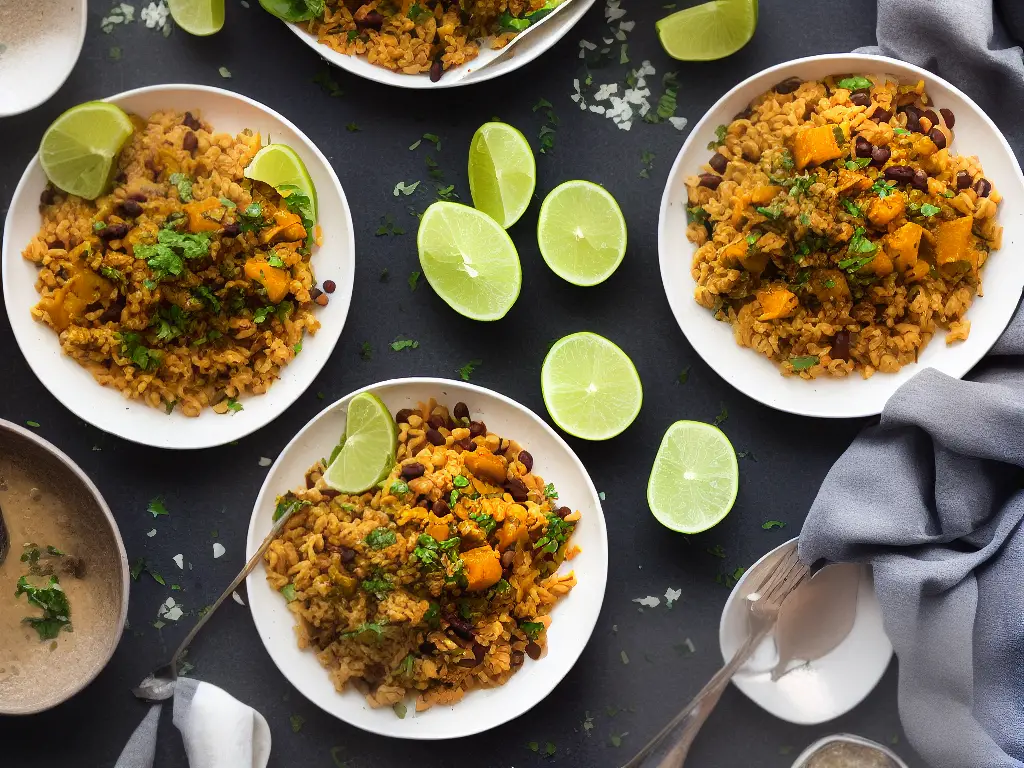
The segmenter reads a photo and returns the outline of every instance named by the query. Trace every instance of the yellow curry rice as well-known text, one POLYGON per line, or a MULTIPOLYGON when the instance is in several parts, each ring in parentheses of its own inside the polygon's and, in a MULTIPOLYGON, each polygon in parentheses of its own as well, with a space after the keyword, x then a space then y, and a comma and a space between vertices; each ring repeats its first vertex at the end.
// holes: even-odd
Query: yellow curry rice
POLYGON ((468 406, 458 402, 452 412, 432 401, 416 409, 398 412, 397 465, 381 485, 360 496, 338 495, 323 483, 324 460, 308 470, 305 487, 278 499, 278 512, 301 504, 265 556, 268 582, 284 596, 296 618, 299 647, 313 649, 339 692, 354 685, 374 708, 398 704, 408 695, 416 695, 416 710, 457 702, 471 689, 501 686, 530 659, 540 658, 546 645, 551 608, 577 583, 573 573, 558 574, 559 565, 577 551, 569 540, 581 515, 560 503, 554 488, 532 472, 533 458, 515 441, 490 432, 482 422, 470 420, 468 406))
POLYGON ((99 383, 116 388, 128 398, 195 417, 208 405, 221 413, 240 407, 235 399, 246 393, 263 394, 300 350, 304 333, 315 333, 320 325, 313 312, 315 281, 309 257, 315 230, 304 194, 287 201, 270 186, 243 178, 243 170, 261 147, 260 136, 247 130, 236 136, 220 133, 189 113, 156 112, 147 119, 131 116, 136 130, 119 157, 112 192, 90 202, 48 186, 41 198, 42 227, 22 254, 40 267, 36 288, 42 297, 31 314, 57 332, 63 352, 89 370, 99 383))
POLYGON ((951 152, 955 114, 932 103, 922 81, 904 85, 882 77, 853 75, 808 82, 790 78, 756 99, 727 126, 719 126, 712 157, 701 173, 687 179, 690 221, 687 237, 699 246, 692 262, 696 301, 732 325, 737 342, 774 360, 784 374, 844 376, 856 371, 866 378, 878 371, 891 373, 916 360, 920 351, 941 328, 948 344, 967 338, 971 325, 965 314, 981 288, 981 270, 991 251, 1001 247, 1002 230, 995 217, 1001 199, 976 159, 951 152))

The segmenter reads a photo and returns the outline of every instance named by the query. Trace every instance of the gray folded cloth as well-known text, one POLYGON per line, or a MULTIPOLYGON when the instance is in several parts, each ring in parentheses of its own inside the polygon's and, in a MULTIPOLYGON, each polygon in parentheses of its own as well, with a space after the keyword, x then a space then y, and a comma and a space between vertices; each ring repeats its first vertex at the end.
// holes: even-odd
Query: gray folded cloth
MULTIPOLYGON (((1021 308, 984 363, 962 382, 927 368, 903 385, 887 402, 879 423, 862 433, 830 471, 810 511, 799 539, 802 559, 871 562, 887 631, 899 659, 899 706, 902 723, 912 746, 935 768, 1024 768, 1024 529, 1024 313, 1021 308)), ((1009 39, 1024 40, 1024 1, 1005 0, 994 9, 991 0, 879 0, 878 49, 868 49, 933 69, 973 97, 1003 129, 1018 152, 1024 145, 1024 68, 1020 48, 1010 48, 1009 39)))

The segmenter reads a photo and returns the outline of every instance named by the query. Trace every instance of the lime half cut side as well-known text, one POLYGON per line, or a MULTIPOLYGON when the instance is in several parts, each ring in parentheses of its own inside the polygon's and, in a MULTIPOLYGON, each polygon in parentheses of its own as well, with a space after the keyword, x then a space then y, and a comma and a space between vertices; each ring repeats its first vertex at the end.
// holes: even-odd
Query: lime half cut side
POLYGON ((395 463, 397 436, 397 426, 389 410, 378 397, 370 393, 361 393, 352 399, 347 409, 346 430, 341 447, 325 472, 324 479, 327 485, 341 493, 350 494, 362 493, 372 488, 387 477, 395 463))
POLYGON ((317 220, 318 201, 315 186, 302 160, 295 151, 285 144, 269 144, 261 149, 253 158, 242 174, 247 178, 263 182, 273 187, 286 198, 292 188, 296 188, 308 197, 313 206, 313 221, 317 220))
POLYGON ((590 286, 603 282, 619 267, 626 252, 627 238, 626 222, 614 197, 602 187, 588 181, 575 180, 563 183, 550 192, 543 202, 540 210, 538 224, 538 240, 541 254, 547 264, 558 276, 575 285, 590 286))
POLYGON ((695 421, 678 421, 671 425, 664 436, 656 456, 649 481, 647 495, 649 506, 656 519, 670 529, 689 534, 705 531, 720 522, 732 508, 738 492, 739 469, 735 450, 725 434, 715 426, 695 421))
POLYGON ((128 115, 117 106, 104 102, 87 102, 71 108, 58 117, 44 133, 39 150, 40 165, 51 182, 65 192, 90 200, 97 198, 109 189, 120 152, 134 131, 134 127, 128 115))
POLYGON ((501 122, 489 122, 479 128, 472 139, 469 155, 468 174, 470 189, 474 207, 491 216, 505 229, 511 227, 526 211, 533 196, 536 184, 536 163, 531 147, 522 133, 512 126, 501 122))
POLYGON ((498 320, 506 314, 518 298, 523 280, 519 254, 508 234, 492 217, 471 207, 455 203, 441 201, 433 203, 423 214, 417 236, 420 263, 425 277, 434 291, 456 311, 469 318, 482 321, 498 320))
POLYGON ((198 36, 208 36, 220 31, 224 24, 225 16, 225 0, 168 0, 168 8, 172 17, 177 25, 190 34, 198 36))
POLYGON ((542 396, 552 420, 568 434, 587 440, 606 440, 620 434, 634 421, 642 406, 642 384, 631 359, 614 343, 597 334, 582 332, 563 337, 552 346, 543 363, 541 373, 542 396))
POLYGON ((758 0, 712 0, 712 1, 676 12, 658 21, 655 26, 660 40, 666 52, 675 59, 687 61, 705 61, 721 59, 738 51, 746 45, 754 35, 758 16, 758 0))

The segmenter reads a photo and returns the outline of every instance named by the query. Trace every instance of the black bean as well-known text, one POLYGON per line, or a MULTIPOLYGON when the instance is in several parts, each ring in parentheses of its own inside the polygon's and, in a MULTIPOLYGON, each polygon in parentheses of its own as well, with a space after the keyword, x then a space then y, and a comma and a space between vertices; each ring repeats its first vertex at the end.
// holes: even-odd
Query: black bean
POLYGON ((962 170, 957 172, 955 179, 956 181, 956 187, 959 191, 965 189, 971 186, 971 176, 965 171, 962 170))
POLYGON ((877 108, 872 116, 872 120, 878 123, 888 123, 892 116, 891 111, 880 108, 877 108))
POLYGON ((100 323, 111 322, 116 322, 120 320, 122 312, 125 306, 123 301, 118 301, 106 309, 98 318, 100 323))
POLYGON ((914 188, 923 191, 927 191, 928 187, 928 177, 926 172, 922 169, 919 168, 914 170, 914 175, 911 184, 914 188))
POLYGON ((182 141, 182 146, 183 150, 192 153, 198 148, 198 140, 194 132, 190 130, 185 132, 182 141))
POLYGON ((443 64, 441 59, 435 59, 432 63, 429 72, 429 78, 431 82, 438 82, 444 74, 443 64))
POLYGON ((861 90, 851 93, 850 98, 851 103, 857 106, 866 107, 870 105, 871 101, 870 94, 866 91, 861 90))
POLYGON ((446 441, 444 436, 435 428, 428 428, 426 431, 427 440, 434 446, 439 446, 444 445, 446 441))
POLYGON ((713 190, 717 189, 722 181, 722 177, 711 173, 699 174, 699 185, 713 190))
POLYGON ((384 16, 376 10, 373 10, 364 15, 362 19, 356 18, 355 22, 357 29, 362 30, 369 29, 380 30, 384 21, 384 16))
POLYGON ((397 423, 408 423, 410 417, 414 415, 414 411, 410 409, 403 409, 398 411, 395 418, 397 423))
POLYGON ((884 171, 884 176, 886 180, 897 182, 899 184, 908 184, 912 182, 914 177, 914 169, 908 166, 902 165, 889 166, 884 171))
POLYGON ((451 513, 451 510, 447 502, 443 499, 439 499, 434 502, 432 509, 433 513, 438 517, 442 517, 451 513))
POLYGON ((472 625, 463 620, 454 614, 446 613, 444 617, 448 623, 451 630, 458 636, 466 640, 475 640, 475 634, 472 625))
POLYGON ((458 666, 465 668, 472 668, 478 665, 474 658, 463 658, 458 662, 458 666))
POLYGON ((855 141, 855 155, 862 158, 871 156, 872 152, 872 144, 867 139, 862 136, 858 136, 855 141))
POLYGON ((469 452, 473 452, 477 449, 477 444, 470 438, 467 437, 460 440, 456 442, 456 443, 462 451, 469 452))
POLYGON ((872 161, 871 164, 876 167, 881 167, 888 161, 891 155, 891 152, 889 148, 885 146, 873 147, 871 154, 872 161))
POLYGON ((509 568, 512 564, 514 559, 515 553, 512 549, 504 551, 501 557, 501 563, 504 568, 509 568))
POLYGON ((527 451, 523 450, 519 454, 518 458, 519 462, 523 464, 527 472, 531 472, 534 464, 533 456, 527 451))
POLYGON ((477 664, 482 663, 486 655, 487 651, 486 647, 478 643, 474 643, 472 647, 473 654, 477 664))
POLYGON ((123 201, 120 205, 120 209, 125 216, 136 217, 142 213, 143 209, 139 202, 130 199, 123 201))
POLYGON ((403 464, 401 471, 401 475, 403 479, 408 480, 414 479, 422 476, 425 472, 425 468, 420 462, 411 462, 413 463, 403 464))
POLYGON ((470 436, 473 437, 479 437, 486 434, 486 426, 484 422, 474 421, 469 424, 470 436))
POLYGON ((420 644, 419 649, 420 653, 424 655, 433 655, 436 651, 436 646, 432 643, 426 641, 420 644))
POLYGON ((341 546, 339 549, 340 562, 344 563, 348 563, 355 559, 356 554, 355 550, 345 546, 341 546))
POLYGON ((943 118, 946 126, 951 129, 954 127, 955 121, 955 115, 950 109, 946 108, 940 108, 939 112, 943 118))
POLYGON ((470 412, 467 404, 460 401, 455 404, 453 411, 453 415, 458 419, 469 419, 470 415, 470 412))
POLYGON ((146 202, 147 198, 146 194, 139 192, 134 192, 127 195, 127 199, 132 200, 139 203, 146 202))
POLYGON ((222 234, 226 237, 237 237, 240 233, 240 225, 236 222, 230 222, 223 227, 222 234))
POLYGON ((911 105, 908 105, 899 109, 906 114, 907 119, 906 126, 907 129, 913 131, 920 131, 921 128, 919 119, 922 113, 915 107, 911 105))
POLYGON ((193 130, 197 130, 201 128, 200 122, 193 116, 191 112, 186 111, 182 122, 185 126, 193 130))
POLYGON ((525 660, 525 656, 523 652, 519 651, 514 651, 511 653, 510 660, 511 666, 514 668, 521 666, 525 660))
POLYGON ((77 579, 83 579, 86 574, 86 563, 84 559, 80 557, 70 555, 66 555, 62 558, 61 565, 61 569, 63 573, 70 575, 77 579))
POLYGON ((929 109, 924 112, 922 116, 927 118, 931 123, 933 127, 939 122, 939 118, 934 110, 929 109))
POLYGON ((992 189, 992 185, 990 181, 984 178, 979 178, 974 185, 974 190, 979 197, 988 197, 992 189))
POLYGON ((447 426, 446 420, 443 415, 437 414, 432 414, 428 420, 428 424, 435 429, 439 429, 447 426))
POLYGON ((845 330, 841 330, 835 335, 830 353, 833 359, 849 360, 850 348, 851 333, 845 330))
POLYGON ((727 168, 728 160, 725 156, 720 153, 716 152, 709 161, 709 165, 713 168, 713 170, 720 174, 724 173, 727 168))
POLYGON ((936 146, 940 150, 946 147, 946 136, 939 127, 933 127, 929 133, 929 136, 936 146))
POLYGON ((515 502, 525 502, 528 498, 529 490, 522 480, 517 478, 513 478, 507 482, 505 487, 512 497, 515 502))
POLYGON ((749 119, 753 113, 752 109, 749 105, 744 109, 738 113, 734 116, 733 120, 742 120, 749 119))
POLYGON ((790 77, 775 85, 774 90, 780 94, 788 94, 794 92, 803 82, 800 78, 794 77, 790 77))
POLYGON ((556 513, 558 517, 564 519, 573 512, 568 506, 562 506, 557 509, 556 513))
POLYGON ((106 227, 99 232, 100 238, 111 239, 119 239, 124 237, 128 233, 129 229, 128 225, 124 223, 108 223, 106 227))
POLYGON ((526 647, 526 654, 533 660, 538 660, 542 654, 542 649, 540 645, 535 642, 530 642, 526 647))
POLYGON ((418 496, 415 506, 426 509, 431 509, 431 503, 429 499, 425 496, 418 496))
POLYGON ((326 293, 330 294, 335 292, 337 285, 335 281, 327 279, 323 283, 323 289, 326 293))
POLYGON ((56 196, 54 190, 50 186, 46 186, 40 196, 40 204, 46 206, 51 205, 55 202, 56 196))

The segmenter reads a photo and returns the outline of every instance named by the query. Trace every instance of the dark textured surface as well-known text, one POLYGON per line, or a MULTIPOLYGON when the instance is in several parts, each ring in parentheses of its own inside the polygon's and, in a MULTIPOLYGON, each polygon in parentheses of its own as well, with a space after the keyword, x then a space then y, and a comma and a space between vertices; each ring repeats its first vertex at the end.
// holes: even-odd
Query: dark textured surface
MULTIPOLYGON (((675 324, 664 299, 657 266, 656 227, 660 194, 671 162, 685 136, 664 123, 620 131, 608 120, 578 111, 570 100, 579 40, 606 35, 601 1, 557 47, 531 65, 494 83, 455 91, 404 92, 334 73, 345 94, 331 99, 311 80, 322 68, 316 56, 269 16, 229 0, 227 28, 213 39, 195 39, 176 30, 168 40, 138 23, 105 36, 98 27, 106 6, 94 2, 86 45, 76 70, 54 99, 28 115, 0 121, 0 202, 5 206, 48 121, 74 103, 157 82, 194 82, 229 87, 268 104, 296 122, 331 159, 347 191, 355 220, 357 252, 356 293, 341 342, 326 369, 306 394, 279 420, 238 444, 195 453, 173 453, 132 445, 89 428, 58 404, 26 367, 3 312, 0 323, 4 419, 40 422, 39 432, 70 454, 99 485, 117 516, 131 560, 141 556, 184 591, 171 593, 146 576, 132 585, 129 629, 109 667, 87 691, 53 712, 22 720, 0 719, 1 766, 110 766, 145 711, 128 690, 169 653, 193 618, 159 631, 152 627, 159 604, 172 593, 191 613, 210 602, 243 563, 244 531, 264 472, 257 460, 275 456, 293 434, 327 402, 372 382, 403 375, 453 375, 470 358, 484 361, 472 378, 544 414, 538 369, 549 340, 586 328, 611 337, 631 355, 645 384, 645 408, 629 431, 607 444, 571 443, 603 491, 611 545, 610 579, 601 619, 577 666, 543 703, 501 729, 457 742, 429 745, 387 740, 358 731, 316 710, 281 677, 260 643, 247 610, 229 601, 201 636, 192 654, 197 674, 262 711, 276 740, 270 766, 331 767, 331 747, 346 766, 538 766, 548 762, 577 767, 620 765, 693 695, 722 662, 717 647, 718 618, 728 592, 714 576, 749 563, 796 532, 825 472, 861 426, 861 422, 824 422, 775 413, 734 392, 696 357, 675 324), (464 199, 468 197, 464 166, 469 139, 479 124, 495 115, 516 125, 534 142, 543 119, 531 109, 541 96, 551 100, 561 121, 554 154, 538 156, 540 196, 565 178, 586 178, 605 184, 621 202, 630 230, 630 252, 619 271, 600 288, 578 289, 559 280, 541 262, 533 233, 537 203, 511 232, 523 259, 524 292, 506 320, 485 326, 460 318, 424 286, 411 293, 405 279, 416 266, 414 226, 405 204, 427 205, 425 192, 401 201, 391 194, 396 182, 426 179, 423 151, 406 148, 426 130, 442 136, 442 151, 433 153, 464 199), (663 430, 675 419, 712 420, 725 406, 729 413, 723 427, 739 451, 753 451, 757 460, 741 460, 741 490, 733 513, 711 532, 687 540, 662 528, 647 511, 644 487, 663 430), (681 603, 639 613, 632 598, 663 594, 668 586, 682 589, 681 603), (402 237, 374 238, 380 217, 387 212, 409 232, 402 237), (394 354, 385 345, 400 333, 420 340, 420 349, 394 354), (153 520, 145 505, 163 494, 171 516, 153 520), (553 760, 529 752, 530 740, 557 745, 553 760), (656 153, 651 179, 639 178, 643 149, 656 153), (689 636, 698 652, 685 658, 673 648, 689 636), (228 554, 214 562, 211 551, 214 529, 228 554), (357 348, 366 339, 376 350, 371 362, 361 361, 357 348), (182 574, 170 559, 179 552, 196 567, 182 574), (769 518, 788 522, 784 531, 761 530, 769 518), (306 721, 294 734, 288 719, 296 713, 306 721), (124 49, 120 62, 108 59, 111 45, 124 49), (588 711, 595 726, 588 736, 581 726, 588 711), (623 735, 621 748, 610 746, 611 735, 623 735), (720 544, 724 560, 705 552, 720 544), (232 80, 219 77, 219 66, 230 68, 232 80), (378 282, 385 266, 393 279, 378 282), (676 380, 690 366, 688 383, 676 380)), ((744 51, 721 63, 685 65, 668 60, 657 44, 652 23, 665 12, 656 0, 627 0, 632 65, 649 58, 659 74, 674 68, 680 76, 679 112, 693 124, 722 92, 757 70, 796 56, 844 50, 873 42, 874 11, 872 2, 782 0, 762 3, 758 32, 744 51)), ((895 663, 877 689, 854 712, 822 727, 799 727, 776 720, 731 688, 704 729, 686 766, 694 768, 784 768, 804 745, 827 732, 850 731, 895 745, 915 768, 921 766, 904 742, 896 713, 895 663)), ((166 712, 156 766, 182 768, 187 764, 181 744, 166 712)), ((597 74, 598 82, 623 81, 626 67, 614 66, 597 74)))

